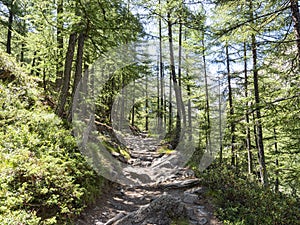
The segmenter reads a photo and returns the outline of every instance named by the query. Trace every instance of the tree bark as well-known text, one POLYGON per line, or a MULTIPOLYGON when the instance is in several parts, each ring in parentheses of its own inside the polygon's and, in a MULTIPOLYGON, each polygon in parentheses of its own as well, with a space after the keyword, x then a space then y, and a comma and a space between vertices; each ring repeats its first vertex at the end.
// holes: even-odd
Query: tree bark
POLYGON ((218 98, 219 108, 219 134, 220 148, 219 146, 220 151, 219 156, 220 156, 219 158, 219 162, 221 166, 223 159, 223 138, 222 121, 222 116, 221 99, 221 81, 219 77, 219 94, 218 98))
POLYGON ((300 18, 299 7, 298 0, 290 0, 291 11, 292 13, 292 18, 294 25, 294 29, 296 41, 297 51, 298 55, 299 69, 300 67, 300 18))
POLYGON ((63 53, 64 41, 62 33, 63 25, 63 21, 60 17, 63 13, 63 0, 58 0, 57 7, 57 38, 56 36, 57 41, 58 53, 57 57, 56 74, 56 79, 55 84, 56 82, 56 88, 59 90, 61 88, 63 76, 63 53))
POLYGON ((72 102, 75 95, 76 90, 80 81, 82 78, 83 60, 84 47, 85 35, 83 32, 81 32, 78 37, 77 55, 76 58, 76 65, 75 69, 74 80, 72 88, 71 102, 68 115, 68 121, 71 122, 72 118, 72 102))
POLYGON ((169 118, 168 123, 168 132, 171 136, 171 134, 173 127, 173 113, 172 98, 172 86, 173 88, 172 81, 172 75, 170 72, 169 77, 169 110, 168 114, 169 118))
POLYGON ((146 94, 145 107, 146 114, 145 123, 145 130, 148 131, 149 129, 149 106, 148 91, 148 74, 146 74, 146 82, 145 87, 146 91, 145 89, 146 94))
POLYGON ((275 175, 275 192, 279 192, 279 162, 278 157, 279 153, 278 150, 277 135, 276 129, 275 128, 273 129, 274 133, 274 140, 275 156, 276 156, 275 163, 276 168, 275 175))
POLYGON ((251 174, 253 173, 253 164, 252 160, 253 156, 252 157, 251 139, 250 124, 249 113, 248 90, 248 74, 247 69, 248 71, 247 58, 247 52, 246 43, 244 43, 244 69, 245 87, 245 98, 247 99, 246 106, 245 116, 246 124, 246 141, 247 153, 248 169, 248 173, 251 174))
POLYGON ((230 62, 229 53, 228 44, 226 44, 226 61, 227 71, 228 89, 229 106, 230 122, 231 140, 231 165, 234 166, 236 165, 236 160, 235 143, 235 126, 233 117, 234 115, 233 101, 232 90, 231 79, 230 62))
POLYGON ((210 111, 209 95, 208 86, 208 81, 207 70, 206 61, 205 42, 204 37, 205 39, 204 31, 202 34, 202 40, 201 38, 202 46, 203 50, 202 51, 203 67, 204 71, 205 92, 205 100, 206 104, 205 111, 207 123, 206 134, 206 146, 207 146, 210 153, 212 153, 211 144, 211 130, 210 111))
MULTIPOLYGON (((162 45, 162 20, 160 16, 159 18, 159 62, 160 80, 160 113, 159 118, 161 119, 161 123, 164 124, 163 122, 163 118, 165 113, 164 112, 164 79, 163 66, 163 62, 162 45)), ((161 12, 161 0, 159 0, 160 14, 161 12)))
POLYGON ((65 106, 67 101, 67 97, 69 93, 70 83, 71 76, 72 66, 74 55, 76 41, 77 35, 76 33, 72 33, 69 38, 68 47, 66 56, 65 60, 64 73, 62 88, 61 89, 59 98, 58 105, 56 109, 56 114, 61 117, 65 116, 64 115, 65 106))
POLYGON ((259 88, 258 74, 257 57, 257 48, 256 39, 254 34, 252 34, 251 37, 252 47, 253 67, 253 75, 254 91, 255 97, 256 117, 256 123, 257 135, 258 151, 259 157, 260 171, 261 183, 266 187, 268 186, 267 169, 266 171, 265 157, 263 139, 263 133, 261 119, 260 101, 259 88))
POLYGON ((157 132, 159 133, 161 132, 161 128, 162 122, 161 114, 160 109, 161 111, 160 104, 160 64, 158 59, 157 66, 157 72, 156 76, 157 82, 156 86, 157 92, 157 132))
POLYGON ((181 132, 181 123, 180 119, 182 118, 184 122, 182 123, 186 124, 185 118, 186 112, 185 114, 185 109, 183 103, 182 98, 177 80, 175 68, 174 50, 173 45, 173 38, 172 25, 170 12, 168 12, 167 17, 168 30, 169 50, 171 72, 171 74, 173 85, 175 92, 176 103, 177 109, 176 122, 176 126, 175 137, 172 145, 175 149, 180 140, 181 132))
POLYGON ((13 3, 14 5, 13 1, 10 5, 10 8, 8 9, 9 13, 8 24, 7 36, 6 51, 9 54, 11 54, 11 50, 12 34, 12 28, 14 15, 13 10, 13 3))
POLYGON ((180 111, 181 106, 180 103, 179 90, 176 76, 175 65, 174 53, 173 44, 173 38, 172 27, 171 16, 169 12, 168 13, 167 15, 168 19, 168 30, 169 50, 170 63, 171 73, 171 80, 173 84, 173 87, 175 91, 176 104, 177 108, 175 137, 172 138, 171 143, 172 147, 175 148, 179 142, 181 126, 180 115, 180 111))
POLYGON ((178 88, 180 100, 181 110, 181 115, 183 123, 183 127, 186 128, 186 114, 185 107, 183 103, 182 96, 182 75, 181 71, 182 63, 182 34, 183 36, 182 29, 183 25, 182 20, 183 19, 179 18, 179 42, 178 59, 178 88))
POLYGON ((132 100, 132 107, 131 120, 131 124, 133 128, 135 125, 135 79, 133 82, 133 88, 132 93, 133 91, 132 100))

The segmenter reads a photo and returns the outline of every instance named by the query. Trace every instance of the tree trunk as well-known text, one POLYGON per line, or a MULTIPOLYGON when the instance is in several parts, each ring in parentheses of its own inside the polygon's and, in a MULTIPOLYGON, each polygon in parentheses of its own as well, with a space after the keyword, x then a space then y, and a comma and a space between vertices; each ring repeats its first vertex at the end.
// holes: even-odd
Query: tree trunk
POLYGON ((63 26, 63 22, 62 18, 60 18, 63 13, 63 0, 58 0, 57 7, 57 38, 57 44, 58 50, 56 70, 56 79, 55 84, 56 82, 56 88, 59 90, 61 88, 63 75, 63 51, 64 43, 62 32, 63 26))
POLYGON ((176 104, 177 108, 176 124, 175 137, 172 137, 171 140, 171 144, 173 148, 177 148, 176 147, 179 142, 181 121, 180 123, 180 107, 179 92, 176 75, 175 66, 174 52, 173 45, 173 38, 172 27, 171 16, 169 12, 168 14, 168 31, 169 47, 169 51, 171 74, 171 83, 173 83, 173 87, 175 91, 176 104))
POLYGON ((276 129, 274 127, 274 139, 275 143, 274 141, 275 154, 276 158, 275 163, 276 168, 275 175, 276 178, 275 183, 275 192, 279 192, 279 162, 278 157, 279 153, 278 150, 277 135, 276 129))
MULTIPOLYGON (((89 85, 90 74, 89 73, 89 66, 86 64, 84 64, 84 75, 82 81, 83 88, 82 86, 82 88, 84 95, 89 96, 90 92, 89 94, 90 89, 88 85, 89 85)), ((87 104, 85 104, 81 107, 83 107, 82 111, 84 116, 85 114, 86 116, 87 110, 87 104)))
POLYGON ((220 146, 219 161, 220 165, 222 164, 223 156, 223 138, 222 121, 222 116, 221 95, 221 81, 219 77, 219 97, 218 99, 219 103, 218 101, 219 107, 219 136, 220 146))
MULTIPOLYGON (((251 174, 253 173, 253 165, 251 143, 250 121, 249 116, 249 104, 247 99, 246 106, 245 116, 246 124, 246 141, 247 153, 248 169, 248 173, 251 174)), ((245 85, 245 98, 248 99, 248 74, 247 69, 248 71, 247 58, 247 52, 246 43, 244 43, 244 67, 245 85)))
POLYGON ((72 66, 74 55, 76 40, 77 35, 76 33, 72 33, 69 38, 68 47, 66 56, 65 61, 64 71, 64 75, 62 87, 60 93, 57 109, 56 107, 56 114, 61 117, 63 117, 64 113, 65 106, 67 101, 67 97, 69 93, 70 83, 71 76, 72 66))
POLYGON ((204 37, 205 39, 204 32, 202 34, 202 41, 201 39, 202 45, 202 49, 203 47, 202 54, 204 74, 205 90, 205 100, 206 104, 205 111, 207 125, 206 130, 206 146, 210 153, 212 153, 211 144, 211 130, 210 111, 209 95, 208 86, 208 81, 207 70, 206 61, 205 42, 204 37))
POLYGON ((21 63, 25 62, 24 59, 24 55, 25 45, 22 41, 21 48, 20 57, 20 61, 21 63))
MULTIPOLYGON (((159 117, 161 120, 163 125, 164 124, 166 123, 163 123, 163 117, 165 116, 164 109, 164 81, 163 62, 162 45, 162 20, 160 16, 159 19, 159 62, 160 80, 160 113, 159 117)), ((159 0, 160 14, 161 12, 161 0, 159 0)))
MULTIPOLYGON (((124 124, 126 120, 125 115, 125 101, 123 100, 121 103, 121 109, 119 123, 119 128, 121 132, 124 130, 125 126, 125 124, 124 124)), ((122 90, 121 91, 121 95, 123 99, 127 99, 126 98, 125 87, 125 76, 124 72, 122 72, 121 83, 122 90)))
POLYGON ((8 24, 7 39, 6 48, 6 52, 9 54, 11 54, 11 50, 12 34, 12 27, 14 14, 13 13, 13 3, 14 5, 13 1, 10 5, 10 8, 8 9, 9 13, 8 24))
POLYGON ((299 66, 300 68, 300 18, 299 7, 298 0, 290 0, 291 10, 292 14, 292 18, 294 25, 294 29, 296 41, 298 57, 299 66))
POLYGON ((36 65, 36 55, 37 55, 36 51, 34 51, 33 56, 32 63, 31 64, 31 68, 30 75, 34 75, 34 68, 36 65))
POLYGON ((133 91, 132 98, 132 109, 131 120, 131 124, 133 128, 135 125, 135 79, 134 81, 133 88, 132 93, 133 91))
POLYGON ((253 75, 254 89, 255 99, 256 119, 257 138, 258 148, 259 157, 260 171, 261 183, 266 187, 268 186, 268 182, 266 166, 265 161, 264 147, 263 140, 263 133, 261 121, 260 100, 259 90, 258 77, 257 55, 257 48, 256 39, 254 34, 252 34, 251 37, 252 47, 253 67, 253 75))
POLYGON ((160 73, 159 69, 160 71, 160 65, 158 60, 157 65, 157 69, 156 73, 157 72, 156 76, 157 80, 156 80, 157 82, 156 87, 157 91, 156 95, 157 93, 157 109, 156 107, 157 111, 157 132, 159 133, 161 132, 161 128, 162 120, 160 110, 161 109, 160 106, 160 73))
POLYGON ((180 17, 179 22, 179 42, 178 59, 178 88, 180 100, 181 109, 181 115, 183 123, 183 127, 186 128, 186 116, 185 107, 183 103, 182 96, 182 76, 181 72, 182 62, 182 29, 183 25, 180 17))
MULTIPOLYGON (((189 74, 189 69, 187 66, 186 71, 186 75, 188 84, 187 85, 188 102, 188 116, 187 114, 188 122, 188 133, 189 141, 192 141, 192 131, 193 133, 192 124, 192 106, 191 101, 192 95, 191 90, 191 86, 189 80, 190 82, 191 78, 189 74)), ((186 59, 188 62, 188 56, 187 54, 186 59)))
POLYGON ((168 114, 169 116, 168 125, 169 123, 168 128, 168 133, 171 135, 173 127, 173 114, 172 109, 173 111, 172 100, 172 75, 170 71, 169 80, 169 110, 168 114))
POLYGON ((235 127, 234 120, 233 115, 234 117, 233 99, 232 93, 231 80, 230 62, 229 53, 228 44, 226 44, 226 60, 227 72, 228 88, 229 108, 230 118, 230 122, 231 140, 231 165, 235 166, 236 164, 236 160, 235 143, 235 127))
POLYGON ((173 47, 173 38, 172 27, 171 16, 169 11, 167 15, 168 19, 168 37, 169 43, 170 59, 171 75, 174 88, 175 92, 176 104, 177 108, 176 123, 176 127, 175 136, 173 140, 172 141, 172 145, 175 149, 180 140, 181 133, 181 123, 180 119, 186 120, 185 119, 185 110, 180 93, 179 86, 177 80, 175 68, 174 50, 173 47))
POLYGON ((148 74, 146 74, 146 85, 145 89, 146 87, 145 93, 146 91, 145 109, 146 113, 145 124, 145 130, 148 131, 149 129, 149 106, 148 91, 148 74))
POLYGON ((72 90, 72 94, 71 103, 69 110, 68 117, 68 121, 71 122, 72 118, 72 102, 75 95, 76 90, 80 81, 82 77, 83 59, 84 47, 85 35, 81 32, 78 37, 78 43, 77 50, 76 63, 74 79, 72 90))

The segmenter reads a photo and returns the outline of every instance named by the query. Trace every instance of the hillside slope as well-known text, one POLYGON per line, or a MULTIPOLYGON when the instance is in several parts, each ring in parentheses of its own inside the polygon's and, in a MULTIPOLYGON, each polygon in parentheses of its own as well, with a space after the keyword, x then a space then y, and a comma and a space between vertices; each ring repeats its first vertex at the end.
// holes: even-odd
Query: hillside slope
POLYGON ((25 75, 15 61, 1 51, 0 66, 2 77, 0 76, 0 188, 0 224, 68 224, 83 209, 85 205, 93 201, 95 195, 99 195, 102 181, 87 164, 76 147, 76 143, 69 130, 65 128, 63 121, 56 116, 43 100, 42 93, 34 79, 25 75))

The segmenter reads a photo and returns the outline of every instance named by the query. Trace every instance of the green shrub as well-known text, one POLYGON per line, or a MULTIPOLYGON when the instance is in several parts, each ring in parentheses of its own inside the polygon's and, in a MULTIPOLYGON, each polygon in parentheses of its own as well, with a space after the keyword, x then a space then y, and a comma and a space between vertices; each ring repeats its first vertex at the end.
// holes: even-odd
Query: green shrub
POLYGON ((240 225, 245 224, 249 225, 256 224, 273 225, 300 224, 300 207, 299 209, 300 202, 299 200, 286 195, 274 193, 270 190, 267 190, 262 187, 255 181, 249 177, 234 173, 232 170, 225 167, 214 168, 204 173, 201 178, 204 185, 210 188, 208 193, 214 200, 214 202, 217 207, 217 214, 224 222, 224 224, 231 224, 240 225))
POLYGON ((86 162, 84 158, 77 149, 76 143, 70 131, 65 128, 63 122, 41 102, 40 92, 33 82, 27 83, 21 74, 15 73, 17 78, 12 82, 4 83, 0 81, 0 224, 28 224, 32 225, 37 224, 64 224, 71 223, 72 219, 78 215, 88 203, 91 203, 101 190, 102 180, 86 162))

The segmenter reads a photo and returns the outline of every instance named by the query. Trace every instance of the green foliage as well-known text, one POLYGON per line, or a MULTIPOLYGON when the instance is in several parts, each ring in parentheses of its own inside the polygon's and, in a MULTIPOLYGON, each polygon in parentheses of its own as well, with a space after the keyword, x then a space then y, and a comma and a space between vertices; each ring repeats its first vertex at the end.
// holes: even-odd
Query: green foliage
POLYGON ((252 177, 246 177, 233 171, 232 169, 224 167, 217 168, 214 168, 203 174, 201 178, 204 184, 209 187, 208 195, 214 198, 214 203, 217 207, 217 213, 218 217, 224 220, 224 224, 245 224, 249 225, 254 224, 278 225, 291 224, 300 224, 300 211, 299 207, 300 199, 292 198, 283 194, 277 194, 260 186, 252 177))
MULTIPOLYGON (((65 224, 70 221, 81 212, 85 205, 92 202, 101 189, 101 180, 86 162, 77 149, 75 140, 68 129, 66 130, 62 121, 45 107, 40 100, 39 91, 32 82, 25 86, 24 77, 20 75, 17 82, 6 84, 0 83, 0 105, 1 109, 0 120, 0 224, 65 224)), ((11 71, 17 74, 12 67, 11 71)))

